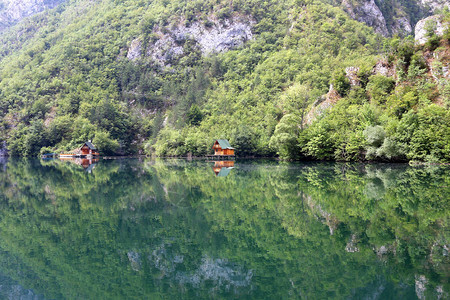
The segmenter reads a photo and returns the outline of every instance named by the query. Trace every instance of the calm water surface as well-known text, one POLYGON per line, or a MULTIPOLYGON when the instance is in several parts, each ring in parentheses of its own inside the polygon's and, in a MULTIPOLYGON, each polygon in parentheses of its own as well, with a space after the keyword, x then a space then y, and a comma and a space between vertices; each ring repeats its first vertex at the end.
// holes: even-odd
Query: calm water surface
POLYGON ((446 167, 410 167, 406 165, 374 165, 309 163, 287 164, 263 161, 239 161, 232 163, 189 162, 180 160, 102 160, 90 166, 85 162, 68 162, 11 159, 0 161, 0 298, 23 299, 352 299, 449 299, 449 273, 450 169, 446 167))

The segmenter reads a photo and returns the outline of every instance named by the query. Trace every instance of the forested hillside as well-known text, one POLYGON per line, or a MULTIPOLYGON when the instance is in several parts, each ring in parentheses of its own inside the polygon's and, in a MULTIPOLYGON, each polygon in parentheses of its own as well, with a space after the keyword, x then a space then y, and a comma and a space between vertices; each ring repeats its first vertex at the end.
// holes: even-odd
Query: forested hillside
MULTIPOLYGON (((432 24, 427 25, 428 43, 416 47, 412 38, 385 38, 366 25, 353 19, 339 1, 299 0, 245 1, 210 0, 191 1, 73 0, 22 22, 0 35, 0 103, 1 137, 11 155, 35 155, 40 152, 69 150, 90 139, 106 154, 114 154, 203 155, 209 152, 214 138, 227 138, 237 150, 238 155, 279 156, 286 159, 390 160, 450 161, 449 67, 449 31, 436 35, 432 24)), ((448 13, 442 11, 441 23, 448 23, 448 13)), ((419 12, 409 14, 409 21, 422 16, 419 12)))

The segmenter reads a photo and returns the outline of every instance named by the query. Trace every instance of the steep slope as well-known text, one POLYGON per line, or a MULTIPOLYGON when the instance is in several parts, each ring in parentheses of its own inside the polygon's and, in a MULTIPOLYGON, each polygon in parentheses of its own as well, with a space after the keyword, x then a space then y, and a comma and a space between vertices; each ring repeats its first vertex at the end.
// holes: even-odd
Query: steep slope
MULTIPOLYGON (((228 138, 240 155, 278 155, 289 158, 296 158, 305 154, 315 158, 358 159, 365 150, 365 140, 359 139, 353 155, 315 155, 301 147, 305 140, 298 141, 308 106, 321 101, 321 96, 329 90, 330 81, 339 93, 346 91, 348 83, 343 79, 342 70, 352 65, 365 72, 373 67, 383 52, 381 45, 390 45, 370 28, 353 20, 341 8, 319 1, 201 1, 156 1, 149 3, 129 0, 121 1, 106 0, 102 1, 74 0, 57 9, 32 18, 39 22, 22 23, 6 32, 3 39, 5 45, 0 64, 0 91, 1 137, 12 155, 33 155, 41 151, 55 151, 72 149, 89 138, 105 153, 155 153, 159 155, 203 155, 209 151, 211 141, 216 138, 228 138), (27 39, 13 39, 25 32, 27 39)), ((359 105, 355 109, 367 106, 383 110, 377 102, 368 103, 365 86, 363 92, 352 89, 349 97, 359 105)), ((325 152, 331 153, 343 141, 335 142, 325 152)), ((404 44, 398 38, 391 43, 404 44)), ((367 82, 370 72, 361 80, 367 82)), ((351 128, 350 124, 342 124, 343 128, 351 128)), ((355 132, 362 135, 363 128, 355 132)), ((428 101, 438 101, 435 96, 428 101)))
MULTIPOLYGON (((237 128, 249 131, 253 138, 247 152, 269 152, 268 141, 282 111, 272 105, 278 94, 295 81, 308 84, 319 93, 327 88, 331 72, 347 60, 357 60, 377 53, 378 41, 371 30, 351 20, 339 9, 317 2, 305 6, 282 1, 270 1, 263 5, 258 2, 222 1, 171 2, 168 6, 160 0, 149 4, 133 1, 114 2, 110 1, 95 2, 78 0, 68 3, 65 7, 48 16, 32 37, 24 42, 21 51, 6 52, 1 64, 1 79, 3 133, 12 154, 34 154, 44 145, 69 150, 89 137, 108 152, 136 152, 149 137, 149 147, 159 140, 166 145, 157 144, 158 154, 204 153, 211 139, 217 135, 228 135, 237 128), (192 133, 181 133, 194 145, 169 152, 176 143, 165 137, 171 127, 177 135, 182 127, 192 133), (132 53, 138 53, 137 48, 146 54, 137 60, 132 53), (209 55, 205 50, 211 41, 220 41, 211 47, 209 55), (215 118, 224 118, 229 120, 222 125, 215 118), (201 119, 204 128, 196 128, 201 119), (224 52, 237 46, 240 50, 224 52), (204 32, 198 34, 195 27, 204 32), (223 52, 215 55, 213 50, 223 52)), ((233 141, 237 141, 241 133, 235 131, 233 141)))
POLYGON ((444 0, 381 0, 343 0, 337 2, 352 18, 366 24, 385 37, 397 35, 406 36, 414 33, 414 28, 419 20, 438 12, 446 8, 450 8, 449 2, 444 0))

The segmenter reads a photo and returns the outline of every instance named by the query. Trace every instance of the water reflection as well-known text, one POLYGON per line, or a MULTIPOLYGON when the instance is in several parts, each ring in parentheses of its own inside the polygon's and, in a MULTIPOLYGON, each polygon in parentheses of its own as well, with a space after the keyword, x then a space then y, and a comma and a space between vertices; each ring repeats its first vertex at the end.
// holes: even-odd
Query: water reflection
POLYGON ((64 162, 68 162, 84 167, 82 168, 86 170, 86 172, 91 173, 94 168, 99 161, 99 159, 97 158, 89 158, 69 157, 60 157, 59 160, 64 162))
POLYGON ((234 165, 235 161, 215 161, 214 163, 213 170, 216 176, 219 177, 224 177, 228 176, 230 172, 234 167, 234 165))
MULTIPOLYGON (((280 164, 276 162, 236 162, 236 168, 226 180, 218 180, 207 162, 171 160, 162 161, 140 160, 100 161, 89 175, 74 164, 28 160, 9 160, 0 170, 0 272, 27 290, 51 299, 104 298, 243 298, 266 299, 294 298, 397 299, 447 299, 449 291, 449 230, 450 173, 447 167, 411 167, 400 165, 295 164, 280 164)), ((217 162, 217 168, 233 168, 225 162, 217 162)))

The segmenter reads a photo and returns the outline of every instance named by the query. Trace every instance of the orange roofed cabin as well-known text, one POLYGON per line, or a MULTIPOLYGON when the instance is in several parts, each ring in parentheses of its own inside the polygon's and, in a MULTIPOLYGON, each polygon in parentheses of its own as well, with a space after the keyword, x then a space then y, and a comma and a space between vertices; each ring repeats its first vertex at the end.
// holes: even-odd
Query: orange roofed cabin
POLYGON ((224 155, 233 156, 235 155, 234 151, 234 147, 233 149, 227 139, 219 139, 215 141, 213 147, 215 153, 213 154, 216 155, 224 155))
POLYGON ((98 156, 99 154, 97 148, 89 141, 90 142, 86 142, 80 149, 81 151, 81 155, 89 155, 98 156))

